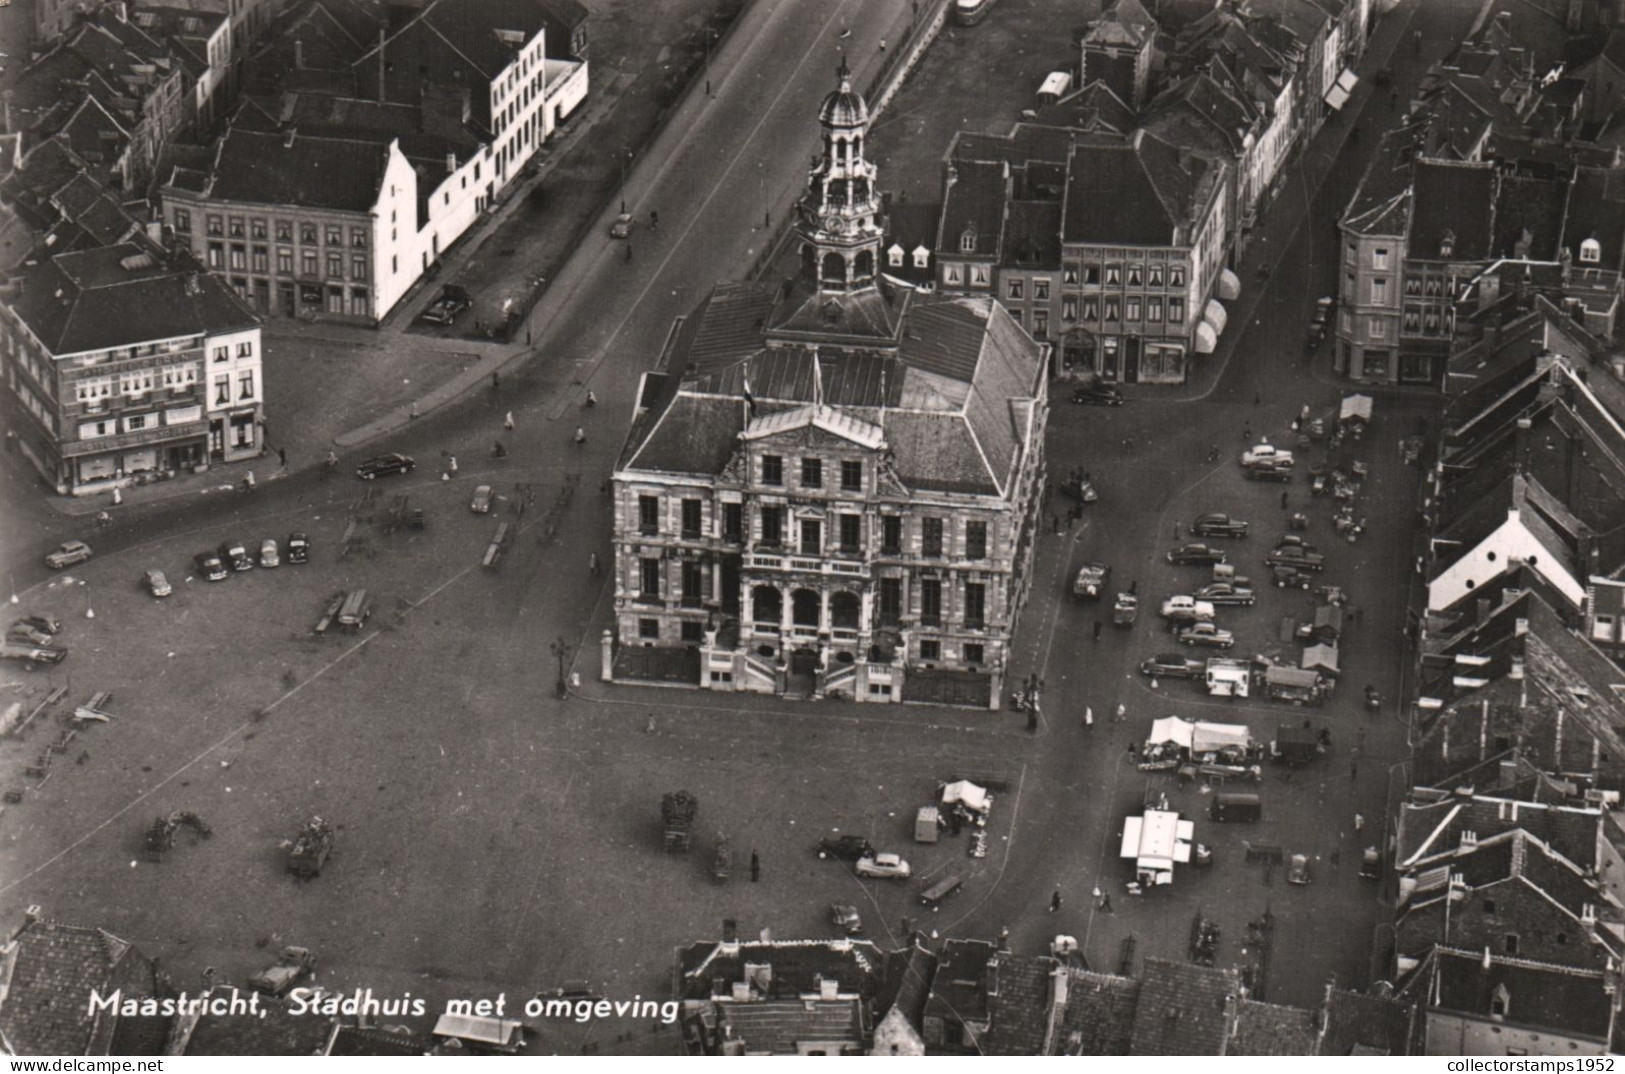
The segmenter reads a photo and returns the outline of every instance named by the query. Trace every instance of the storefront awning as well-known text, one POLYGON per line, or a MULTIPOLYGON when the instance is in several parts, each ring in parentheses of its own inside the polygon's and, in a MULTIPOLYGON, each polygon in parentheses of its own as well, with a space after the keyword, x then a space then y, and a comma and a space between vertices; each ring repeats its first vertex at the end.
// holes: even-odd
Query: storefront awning
POLYGON ((1325 97, 1326 103, 1335 110, 1339 110, 1343 107, 1358 84, 1359 80, 1351 69, 1345 68, 1339 76, 1336 82, 1328 91, 1325 97))
POLYGON ((1203 313, 1203 320, 1214 328, 1216 334, 1222 334, 1227 325, 1228 317, 1227 311, 1218 300, 1210 299, 1203 313))
POLYGON ((1211 325, 1204 321, 1197 325, 1195 332, 1195 342, 1194 349, 1197 354, 1212 354, 1216 349, 1218 334, 1211 325))
POLYGON ((1227 268, 1221 271, 1217 285, 1217 293, 1220 299, 1228 301, 1240 297, 1241 283, 1238 276, 1231 270, 1227 268))

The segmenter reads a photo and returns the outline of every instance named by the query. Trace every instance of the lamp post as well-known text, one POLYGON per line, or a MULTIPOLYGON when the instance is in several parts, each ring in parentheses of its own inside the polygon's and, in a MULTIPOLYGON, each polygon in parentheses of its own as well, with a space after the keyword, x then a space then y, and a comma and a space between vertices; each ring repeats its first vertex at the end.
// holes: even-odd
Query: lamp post
POLYGON ((565 675, 565 658, 569 651, 568 646, 562 635, 549 644, 549 649, 556 658, 557 666, 556 689, 557 696, 561 699, 565 699, 569 696, 565 675))
POLYGON ((631 148, 623 145, 618 156, 620 167, 620 185, 621 189, 620 202, 620 210, 623 214, 627 211, 626 194, 627 166, 633 152, 631 148))

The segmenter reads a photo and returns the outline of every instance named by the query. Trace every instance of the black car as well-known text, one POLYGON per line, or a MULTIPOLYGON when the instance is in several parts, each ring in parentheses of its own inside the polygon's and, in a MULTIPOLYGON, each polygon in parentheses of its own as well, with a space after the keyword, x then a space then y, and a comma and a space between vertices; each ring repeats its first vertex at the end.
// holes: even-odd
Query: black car
POLYGON ((1293 478, 1293 470, 1288 466, 1260 466, 1245 468, 1244 475, 1247 479, 1257 481, 1271 481, 1285 483, 1291 482, 1293 478))
POLYGON ((1202 543, 1188 543, 1167 553, 1167 561, 1171 564, 1181 565, 1196 564, 1218 564, 1227 562, 1227 552, 1202 543))
POLYGON ((363 480, 373 480, 380 476, 411 472, 415 467, 415 461, 410 457, 397 452, 373 457, 362 462, 356 469, 356 476, 363 480))
POLYGON ((1289 546, 1272 551, 1265 556, 1265 563, 1272 567, 1290 567, 1300 572, 1321 572, 1324 568, 1324 557, 1318 553, 1310 552, 1294 547, 1289 546))
POLYGON ((1119 406, 1124 404, 1124 397, 1118 389, 1103 383, 1076 389, 1072 395, 1071 400, 1074 404, 1102 406, 1119 406))
POLYGON ((866 837, 848 834, 834 837, 827 837, 820 840, 817 849, 820 858, 832 857, 844 860, 856 861, 875 852, 866 837))
POLYGON ((1177 652, 1157 655, 1142 662, 1139 669, 1142 674, 1152 677, 1183 678, 1199 678, 1204 674, 1206 667, 1204 662, 1188 658, 1177 652))
POLYGON ((61 632, 62 626, 60 621, 49 616, 35 615, 20 618, 15 625, 26 625, 47 634, 54 635, 61 632))
POLYGON ((305 533, 295 532, 289 535, 286 544, 286 561, 291 564, 303 564, 308 562, 310 550, 310 543, 305 533))
POLYGON ((420 319, 426 322, 441 325, 452 325, 457 316, 471 307, 472 301, 471 297, 465 289, 455 284, 447 284, 442 289, 439 295, 420 315, 420 319))
POLYGON ((218 550, 220 559, 233 571, 246 571, 252 569, 254 565, 254 561, 241 541, 235 540, 226 540, 220 545, 218 550))
POLYGON ((194 557, 194 562, 198 572, 210 582, 217 582, 226 580, 229 576, 229 572, 222 561, 220 556, 213 552, 201 552, 194 557))
POLYGON ((1250 525, 1245 521, 1237 519, 1222 513, 1209 513, 1199 517, 1191 524, 1190 531, 1192 536, 1208 538, 1218 537, 1229 538, 1246 538, 1250 525))

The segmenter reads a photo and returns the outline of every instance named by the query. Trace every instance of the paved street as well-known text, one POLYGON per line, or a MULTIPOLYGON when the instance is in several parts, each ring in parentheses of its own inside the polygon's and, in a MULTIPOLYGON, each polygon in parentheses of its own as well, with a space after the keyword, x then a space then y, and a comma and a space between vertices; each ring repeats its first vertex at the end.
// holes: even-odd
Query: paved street
MULTIPOLYGON (((1387 768, 1402 755, 1403 727, 1359 711, 1361 684, 1394 698, 1415 473, 1401 466, 1392 447, 1433 405, 1427 398, 1381 393, 1365 454, 1373 470, 1361 502, 1373 529, 1359 545, 1334 544, 1327 500, 1311 500, 1303 475, 1289 487, 1241 480, 1242 429, 1284 438, 1300 405, 1335 406, 1329 349, 1305 361, 1301 333, 1315 295, 1334 289, 1333 222, 1386 118, 1384 100, 1330 123, 1306 153, 1305 174, 1334 176, 1307 207, 1300 182, 1270 211, 1268 259, 1282 268, 1259 297, 1250 278, 1217 361, 1184 391, 1132 387, 1119 410, 1054 405, 1050 474, 1085 465, 1102 492, 1080 526, 1043 540, 1014 676, 1044 676, 1046 724, 1031 737, 1017 714, 759 700, 597 684, 598 634, 609 618, 604 582, 586 570, 592 549, 607 559, 609 522, 597 489, 621 443, 633 390, 672 325, 716 279, 745 275, 799 184, 842 38, 861 82, 884 35, 899 41, 908 3, 753 4, 716 58, 715 98, 691 97, 629 178, 627 200, 643 224, 656 208, 661 226, 618 245, 595 226, 531 317, 538 360, 461 400, 441 368, 446 405, 410 422, 398 410, 347 439, 349 455, 403 449, 420 460, 414 475, 381 481, 370 504, 355 479, 305 473, 262 483, 260 493, 200 492, 114 528, 93 562, 47 581, 34 553, 78 531, 37 512, 6 562, 28 607, 66 620, 70 662, 0 695, 32 702, 60 683, 73 704, 112 689, 116 723, 86 729, 27 800, 0 819, 0 914, 41 903, 54 917, 103 926, 162 957, 183 982, 209 964, 240 980, 284 941, 316 949, 325 986, 454 994, 535 989, 583 978, 611 995, 664 993, 673 945, 736 921, 744 934, 826 935, 829 901, 857 902, 873 937, 898 938, 904 924, 985 937, 1008 925, 1020 950, 1040 951, 1057 931, 1077 935, 1096 969, 1116 969, 1123 937, 1136 937, 1136 956, 1180 957, 1198 908, 1222 923, 1221 961, 1242 961, 1246 922, 1269 910, 1278 920, 1267 995, 1278 1002, 1314 1003, 1329 971, 1350 987, 1364 984, 1377 904, 1358 879, 1354 812, 1380 818, 1387 768), (1208 702, 1187 683, 1149 684, 1133 672, 1140 658, 1172 648, 1153 614, 1091 640, 1100 609, 1063 595, 1078 562, 1105 559, 1150 602, 1194 586, 1199 570, 1162 563, 1178 522, 1223 509, 1254 523, 1234 560, 1257 580, 1282 520, 1282 487, 1362 612, 1345 649, 1344 689, 1311 719, 1333 728, 1333 755, 1289 782, 1267 773, 1261 824, 1228 831, 1204 820, 1205 793, 1130 769, 1125 750, 1164 714, 1243 721, 1262 737, 1305 713, 1286 706, 1208 702), (1148 787, 1164 788, 1217 854, 1212 870, 1181 869, 1173 890, 1131 900, 1115 836, 1148 787), (967 859, 963 836, 929 848, 909 843, 913 813, 948 775, 1003 768, 1012 786, 996 798, 987 859, 967 859), (911 858, 918 879, 963 872, 966 887, 937 914, 920 914, 911 884, 860 881, 810 848, 828 830, 856 831, 911 858), (310 566, 251 571, 216 586, 188 576, 190 555, 231 536, 254 540, 308 529, 318 548, 310 566), (340 825, 339 850, 322 878, 300 885, 280 870, 278 845, 314 812, 340 825), (151 817, 184 807, 201 813, 217 834, 151 865, 137 851, 151 817), (362 634, 316 639, 308 633, 332 592, 364 585, 374 597, 374 620, 362 634), (659 852, 659 794, 682 786, 702 800, 693 854, 659 852), (1300 890, 1244 860, 1243 839, 1316 855, 1316 885, 1300 890), (554 701, 550 642, 563 637, 583 685, 570 701, 554 701), (383 532, 384 506, 402 492, 428 513, 424 532, 383 532), (513 520, 519 536, 496 570, 477 566, 498 520, 513 520), (735 846, 734 879, 720 886, 708 874, 716 831, 735 846), (166 569, 178 592, 158 603, 137 588, 142 569, 166 569), (469 514, 468 495, 482 481, 505 497, 491 518, 469 514), (1113 914, 1095 912, 1088 894, 1097 882, 1113 893, 1113 914), (360 539, 348 559, 335 558, 349 522, 360 539), (458 476, 440 481, 443 450, 460 456, 458 476), (742 867, 754 847, 764 862, 760 884, 742 867), (1043 912, 1056 885, 1066 893, 1060 913, 1043 912), (1357 778, 1348 761, 1365 731, 1357 778), (487 457, 500 436, 511 456, 487 457)), ((1308 609, 1302 594, 1269 589, 1256 608, 1222 611, 1243 655, 1271 646, 1282 618, 1308 609)), ((1387 16, 1374 48, 1391 46, 1414 13, 1435 52, 1466 29, 1469 3, 1409 3, 1387 16)), ((33 785, 19 773, 62 728, 48 723, 0 746, 4 786, 33 785)), ((509 353, 462 342, 451 356, 470 386, 509 353)), ((1395 56, 1395 85, 1414 86, 1424 57, 1395 56)), ((932 85, 920 77, 893 104, 902 112, 932 85)), ((555 1040, 577 1048, 586 1029, 555 1040)))

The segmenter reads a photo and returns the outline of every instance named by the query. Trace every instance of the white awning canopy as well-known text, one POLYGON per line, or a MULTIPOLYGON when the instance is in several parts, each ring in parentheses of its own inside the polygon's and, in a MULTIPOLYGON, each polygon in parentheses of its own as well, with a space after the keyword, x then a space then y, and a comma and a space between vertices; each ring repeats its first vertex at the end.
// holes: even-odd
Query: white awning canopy
POLYGON ((1210 299, 1203 313, 1203 321, 1211 325, 1217 334, 1222 334, 1228 324, 1228 313, 1219 301, 1210 299))
POLYGON ((1232 270, 1226 268, 1221 270, 1217 284, 1217 293, 1220 299, 1227 301, 1233 300, 1240 296, 1241 282, 1239 278, 1232 270))
POLYGON ((1216 348, 1218 334, 1211 325, 1204 321, 1196 326, 1194 349, 1197 354, 1212 354, 1216 348))
POLYGON ((1325 99, 1326 103, 1335 110, 1340 110, 1347 101, 1359 82, 1358 76, 1349 68, 1344 68, 1337 80, 1327 93, 1325 99))

